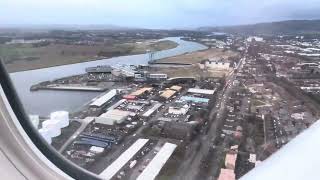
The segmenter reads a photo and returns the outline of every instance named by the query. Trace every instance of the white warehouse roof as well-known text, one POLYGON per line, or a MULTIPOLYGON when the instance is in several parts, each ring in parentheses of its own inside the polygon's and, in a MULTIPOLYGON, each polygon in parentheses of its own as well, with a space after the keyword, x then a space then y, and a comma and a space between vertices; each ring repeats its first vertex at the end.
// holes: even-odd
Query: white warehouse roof
POLYGON ((156 103, 156 104, 142 115, 144 117, 148 117, 159 108, 162 106, 162 103, 156 103))
POLYGON ((102 172, 100 173, 100 177, 103 179, 109 180, 110 179, 127 163, 128 163, 131 158, 150 140, 148 139, 139 139, 132 145, 131 145, 129 149, 128 149, 123 153, 110 165, 102 172))
POLYGON ((100 107, 111 99, 117 94, 117 90, 115 89, 111 90, 109 92, 98 98, 93 102, 89 105, 91 106, 95 106, 100 107))
POLYGON ((169 143, 165 143, 164 145, 156 155, 151 161, 141 174, 138 176, 137 180, 153 180, 157 176, 161 169, 170 157, 174 151, 177 146, 176 144, 169 143))
POLYGON ((215 93, 215 90, 203 89, 193 88, 188 89, 188 92, 191 93, 203 94, 212 95, 215 93))
POLYGON ((118 102, 111 106, 106 110, 109 110, 107 111, 112 110, 118 107, 119 106, 123 103, 127 101, 126 99, 122 99, 118 101, 118 102))
POLYGON ((129 116, 131 112, 127 111, 117 110, 119 109, 112 109, 114 110, 110 110, 105 113, 101 114, 100 116, 95 118, 96 123, 112 125, 115 123, 121 123, 129 116))

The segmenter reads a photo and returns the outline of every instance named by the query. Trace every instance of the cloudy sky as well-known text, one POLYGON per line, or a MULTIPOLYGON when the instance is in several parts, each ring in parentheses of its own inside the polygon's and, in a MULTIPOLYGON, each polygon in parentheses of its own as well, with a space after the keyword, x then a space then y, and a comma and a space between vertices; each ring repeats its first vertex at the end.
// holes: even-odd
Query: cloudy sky
POLYGON ((37 25, 68 24, 78 25, 99 24, 109 24, 130 27, 159 28, 192 28, 202 26, 211 26, 243 24, 294 19, 320 19, 320 0, 0 0, 0 25, 26 25, 33 24, 37 25))

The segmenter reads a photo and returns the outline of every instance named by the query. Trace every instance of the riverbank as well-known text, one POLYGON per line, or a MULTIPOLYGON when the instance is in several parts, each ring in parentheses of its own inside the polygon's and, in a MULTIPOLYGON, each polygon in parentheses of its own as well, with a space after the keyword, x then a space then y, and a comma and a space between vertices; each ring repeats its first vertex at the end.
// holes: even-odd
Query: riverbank
POLYGON ((190 53, 186 53, 184 54, 166 58, 160 59, 153 62, 158 63, 179 63, 194 64, 199 63, 204 60, 211 58, 220 59, 226 59, 234 57, 236 57, 240 54, 239 53, 234 51, 221 49, 217 48, 211 48, 209 49, 203 50, 190 53))
MULTIPOLYGON (((137 55, 123 56, 107 59, 71 64, 40 69, 18 72, 10 74, 15 87, 23 105, 27 113, 32 114, 37 114, 47 116, 51 111, 63 110, 71 112, 81 107, 81 105, 89 101, 98 95, 98 92, 80 91, 49 91, 51 90, 31 92, 30 87, 35 84, 46 81, 50 81, 61 78, 85 73, 85 67, 92 67, 100 65, 104 65, 129 64, 136 65, 143 64, 147 64, 149 60, 148 54, 139 54, 137 55)), ((169 37, 161 40, 168 40, 173 41, 179 44, 179 46, 175 48, 157 52, 154 59, 164 58, 201 50, 206 49, 206 47, 200 44, 188 41, 181 40, 179 37, 169 37)))
POLYGON ((124 43, 111 45, 107 46, 103 45, 69 45, 51 44, 47 46, 41 47, 32 47, 32 45, 0 45, 0 56, 4 57, 6 66, 9 72, 16 72, 50 67, 93 61, 115 57, 130 55, 142 54, 147 52, 148 50, 153 51, 159 51, 172 49, 176 48, 179 44, 173 41, 169 40, 163 40, 159 41, 155 40, 150 41, 146 41, 134 43, 124 43))

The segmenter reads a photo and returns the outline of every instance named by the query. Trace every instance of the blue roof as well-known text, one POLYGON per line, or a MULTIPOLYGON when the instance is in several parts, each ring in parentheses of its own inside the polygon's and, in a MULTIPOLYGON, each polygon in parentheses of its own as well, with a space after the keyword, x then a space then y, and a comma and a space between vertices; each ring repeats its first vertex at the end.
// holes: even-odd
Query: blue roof
POLYGON ((199 103, 208 103, 209 101, 209 99, 205 98, 201 98, 189 96, 182 96, 180 99, 180 100, 192 102, 199 103))

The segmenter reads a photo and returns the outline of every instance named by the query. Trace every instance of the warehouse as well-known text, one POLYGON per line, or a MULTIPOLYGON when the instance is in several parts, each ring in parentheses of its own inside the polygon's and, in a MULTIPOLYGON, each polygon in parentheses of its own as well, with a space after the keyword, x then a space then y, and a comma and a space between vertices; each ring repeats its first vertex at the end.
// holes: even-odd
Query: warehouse
POLYGON ((116 103, 108 108, 107 111, 112 110, 116 108, 127 101, 126 99, 122 99, 120 100, 116 103))
POLYGON ((160 150, 156 155, 151 161, 148 165, 138 177, 137 180, 152 180, 156 178, 156 177, 159 173, 161 169, 170 157, 178 145, 170 143, 165 143, 160 150))
POLYGON ((169 107, 168 112, 170 114, 179 115, 183 115, 187 114, 187 111, 188 113, 190 107, 187 104, 175 103, 173 105, 169 107))
POLYGON ((132 112, 126 111, 125 111, 114 109, 115 110, 110 110, 103 114, 98 117, 95 118, 95 122, 101 124, 110 125, 114 125, 115 123, 119 124, 125 121, 130 114, 132 112))
POLYGON ((172 97, 176 92, 176 91, 168 89, 169 90, 165 90, 165 91, 161 93, 160 97, 165 99, 166 100, 172 97))
POLYGON ((131 93, 130 95, 133 96, 140 96, 144 94, 153 90, 153 88, 151 87, 143 87, 145 88, 141 88, 136 91, 131 93))
POLYGON ((168 74, 148 74, 147 76, 148 80, 153 81, 162 81, 166 80, 168 76, 166 75, 168 74))
POLYGON ((203 89, 194 88, 190 88, 189 90, 188 88, 188 93, 200 94, 209 95, 213 95, 215 92, 215 90, 203 89))
POLYGON ((132 157, 150 140, 148 139, 139 139, 132 145, 131 145, 129 149, 128 149, 123 153, 110 165, 102 172, 101 171, 100 176, 102 179, 106 179, 108 180, 115 176, 118 171, 126 164, 127 164, 132 157))
POLYGON ((209 99, 205 98, 194 97, 190 96, 182 96, 180 99, 180 100, 188 102, 197 103, 208 103, 209 101, 209 99))
POLYGON ((176 92, 180 92, 182 89, 182 87, 181 86, 173 85, 175 86, 171 86, 170 89, 176 91, 176 92))
POLYGON ((90 106, 95 107, 100 107, 102 106, 109 101, 114 97, 117 95, 117 90, 115 89, 111 90, 109 92, 98 98, 93 102, 90 105, 90 106))
POLYGON ((154 112, 162 106, 162 103, 156 103, 156 104, 142 115, 143 117, 147 117, 151 116, 154 112))
POLYGON ((125 95, 124 94, 123 99, 130 100, 135 100, 136 98, 136 96, 129 95, 125 95))

